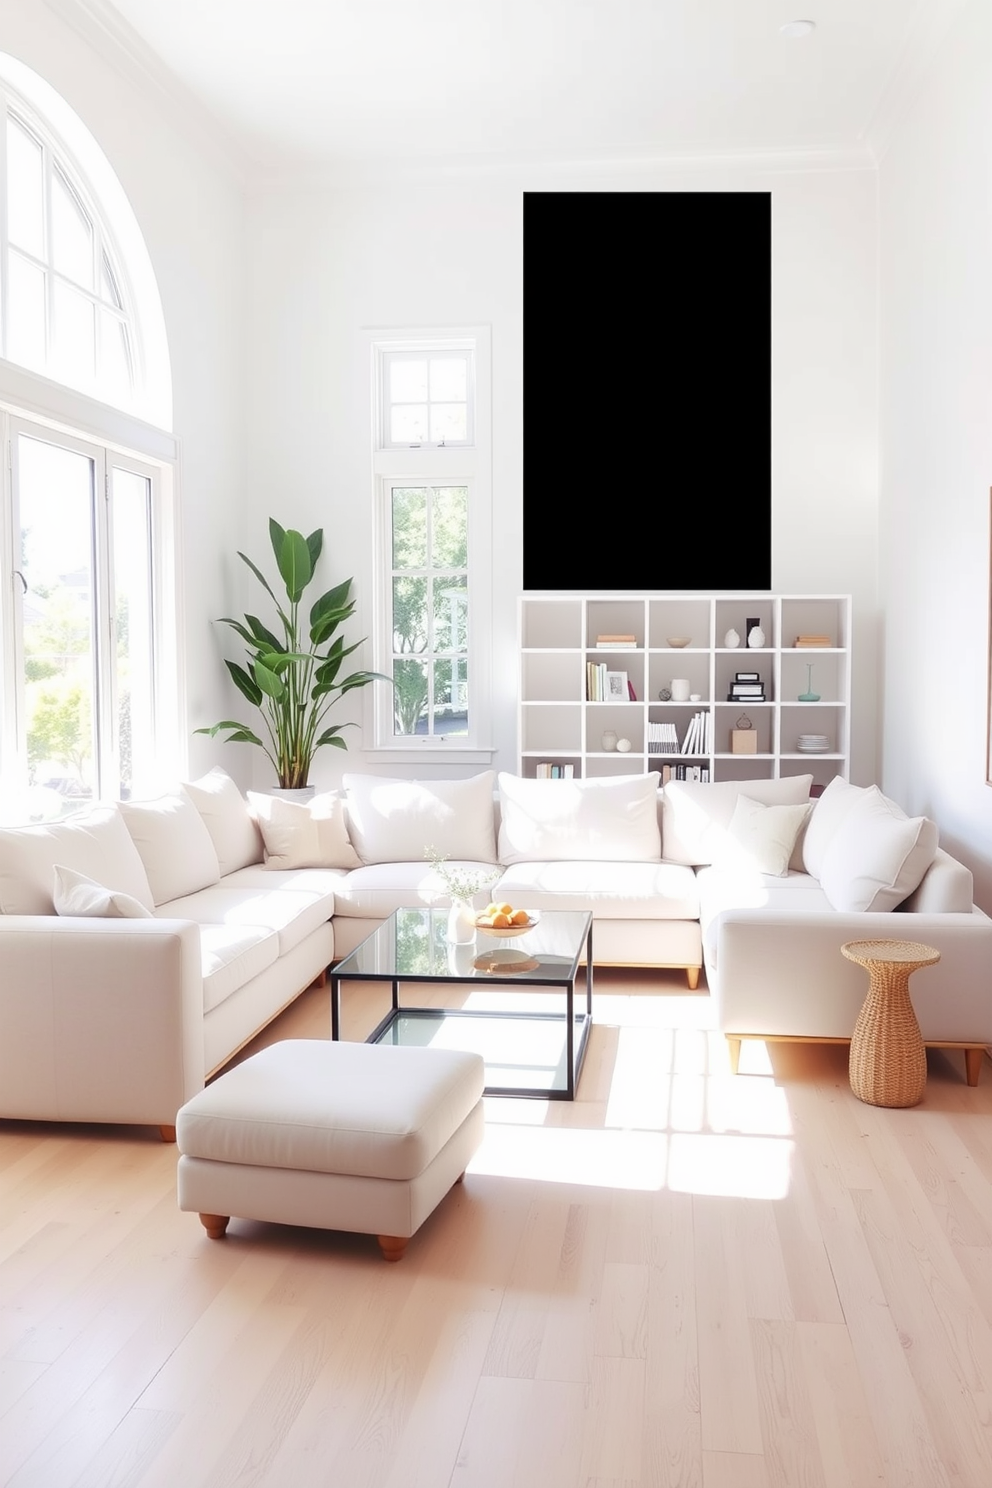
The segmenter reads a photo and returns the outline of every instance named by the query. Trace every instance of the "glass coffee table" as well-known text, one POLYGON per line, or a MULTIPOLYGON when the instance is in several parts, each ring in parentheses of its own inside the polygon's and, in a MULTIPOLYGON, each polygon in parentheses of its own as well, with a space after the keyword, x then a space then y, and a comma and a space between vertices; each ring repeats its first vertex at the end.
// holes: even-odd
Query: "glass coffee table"
POLYGON ((574 1100, 592 1020, 593 966, 592 915, 585 912, 543 912, 526 931, 511 936, 479 930, 475 942, 459 945, 447 941, 448 909, 398 909, 350 954, 328 969, 331 989, 331 1038, 339 1039, 341 983, 359 981, 389 982, 392 990, 392 1008, 368 1037, 367 1042, 477 1049, 486 1059, 486 1095, 574 1100), (408 985, 460 985, 466 1001, 464 1006, 400 1006, 400 987, 408 985), (586 963, 585 992, 576 1001, 575 976, 584 953, 586 963))

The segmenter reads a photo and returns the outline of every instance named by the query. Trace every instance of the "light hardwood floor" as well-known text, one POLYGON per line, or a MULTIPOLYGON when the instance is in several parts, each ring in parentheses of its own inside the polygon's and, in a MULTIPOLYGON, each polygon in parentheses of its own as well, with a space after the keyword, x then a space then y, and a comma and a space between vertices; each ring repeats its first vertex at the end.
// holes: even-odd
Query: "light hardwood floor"
MULTIPOLYGON (((0 1478, 10 1488, 533 1488, 988 1488, 992 1481, 992 1069, 968 1089, 960 1056, 931 1052, 923 1105, 894 1112, 860 1104, 848 1089, 845 1048, 746 1044, 737 1078, 711 1025, 705 989, 692 996, 677 975, 597 972, 596 1021, 576 1103, 488 1100, 486 1142, 467 1173, 393 1266, 381 1260, 374 1239, 233 1221, 227 1239, 214 1243, 175 1203, 175 1152, 152 1131, 0 1122, 0 1478)), ((327 1036, 327 990, 312 989, 260 1039, 327 1036)), ((346 992, 345 1036, 361 1038, 382 1012, 372 988, 346 992)))

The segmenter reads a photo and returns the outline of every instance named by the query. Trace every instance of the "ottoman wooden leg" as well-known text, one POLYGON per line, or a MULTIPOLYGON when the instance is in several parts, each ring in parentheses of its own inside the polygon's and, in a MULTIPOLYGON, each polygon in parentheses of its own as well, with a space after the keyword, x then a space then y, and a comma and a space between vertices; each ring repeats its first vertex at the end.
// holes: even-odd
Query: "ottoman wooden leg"
POLYGON ((408 1244, 408 1238, 379 1235, 377 1239, 382 1255, 387 1261, 396 1262, 402 1258, 408 1244))
POLYGON ((224 1237, 229 1221, 229 1216, 222 1216, 206 1213, 200 1213, 199 1218, 210 1239, 219 1239, 224 1237))
POLYGON ((163 1125, 159 1125, 159 1130, 162 1141, 166 1143, 176 1143, 176 1129, 175 1125, 163 1125))

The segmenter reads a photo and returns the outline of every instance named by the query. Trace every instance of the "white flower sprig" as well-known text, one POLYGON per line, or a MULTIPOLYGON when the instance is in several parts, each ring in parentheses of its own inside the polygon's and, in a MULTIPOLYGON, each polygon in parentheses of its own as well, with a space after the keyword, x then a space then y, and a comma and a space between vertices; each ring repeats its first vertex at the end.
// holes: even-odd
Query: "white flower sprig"
POLYGON ((429 861, 435 875, 452 899, 468 902, 483 889, 492 885, 499 876, 501 871, 498 867, 473 871, 462 868, 448 866, 447 855, 438 853, 433 846, 426 846, 424 852, 425 856, 429 861))

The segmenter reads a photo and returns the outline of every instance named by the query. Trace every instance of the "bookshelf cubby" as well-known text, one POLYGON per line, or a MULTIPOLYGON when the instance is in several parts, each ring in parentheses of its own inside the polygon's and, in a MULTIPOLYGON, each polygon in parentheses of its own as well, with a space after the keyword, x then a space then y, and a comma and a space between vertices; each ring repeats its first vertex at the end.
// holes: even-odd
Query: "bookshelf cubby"
POLYGON ((850 772, 851 598, 845 595, 695 594, 608 594, 576 595, 528 593, 519 600, 520 680, 517 772, 534 778, 540 764, 570 765, 575 778, 624 774, 688 767, 707 779, 762 779, 812 772, 815 787, 850 772), (610 672, 625 672, 634 692, 634 701, 588 697, 588 662, 605 663, 610 672), (658 724, 674 725, 679 747, 695 714, 704 715, 704 740, 698 751, 686 756, 669 743, 657 744, 658 724), (765 700, 727 700, 738 672, 759 672, 765 700), (733 753, 731 733, 745 713, 756 733, 754 753, 733 753), (675 679, 685 679, 699 701, 663 700, 659 695, 675 679), (603 749, 601 737, 609 730, 630 741, 629 753, 603 749), (761 648, 746 646, 746 622, 757 618, 766 640, 761 648), (800 735, 825 735, 827 750, 813 754, 799 748, 800 735), (633 644, 597 646, 600 635, 633 636, 633 644), (738 648, 726 648, 723 640, 732 628, 742 638, 738 648), (798 645, 800 637, 817 637, 827 644, 798 645), (679 648, 669 645, 671 639, 688 638, 689 644, 679 648), (816 702, 799 700, 811 691, 820 695, 816 702))

